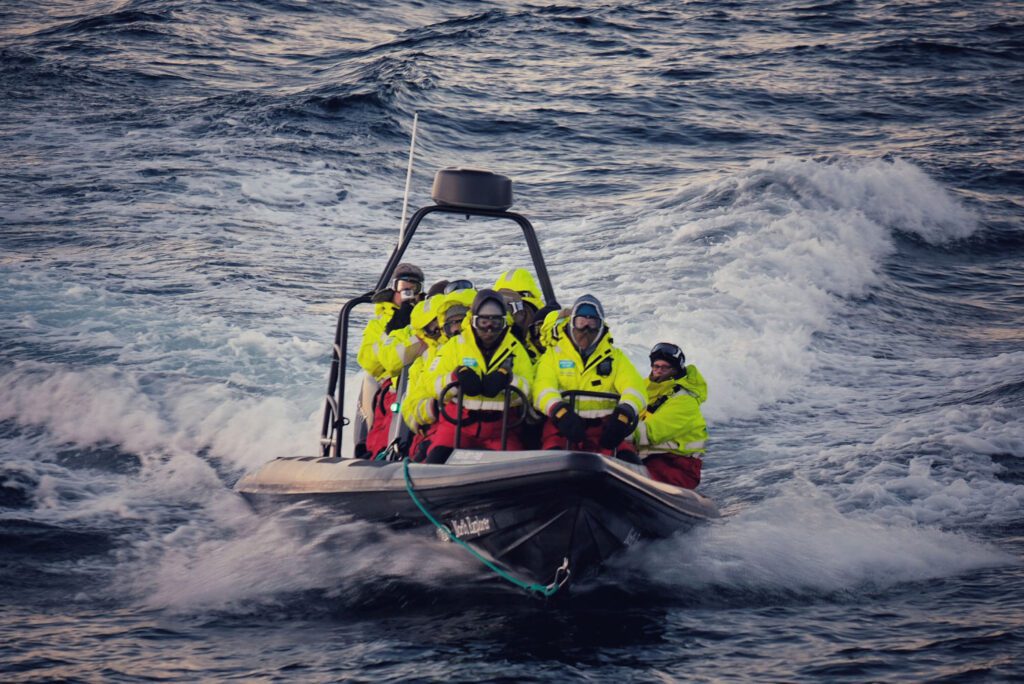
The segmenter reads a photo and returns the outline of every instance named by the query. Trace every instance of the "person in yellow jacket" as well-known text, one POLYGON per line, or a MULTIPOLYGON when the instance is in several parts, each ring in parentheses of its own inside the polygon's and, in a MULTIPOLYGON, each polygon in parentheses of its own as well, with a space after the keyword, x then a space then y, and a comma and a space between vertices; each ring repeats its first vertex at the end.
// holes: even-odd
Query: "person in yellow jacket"
POLYGON ((379 356, 380 344, 384 335, 408 326, 412 309, 419 300, 423 288, 424 278, 423 271, 413 264, 403 263, 396 267, 391 287, 376 293, 373 299, 375 310, 364 331, 357 354, 357 363, 372 377, 380 383, 392 375, 382 365, 379 356))
POLYGON ((418 445, 438 419, 435 393, 436 361, 442 347, 450 339, 459 335, 465 316, 477 294, 476 290, 464 288, 441 296, 436 307, 436 322, 439 326, 441 333, 437 344, 432 348, 428 359, 424 361, 414 378, 411 377, 406 396, 402 403, 402 415, 407 427, 420 438, 413 441, 418 445))
POLYGON ((650 354, 651 370, 647 387, 650 403, 642 415, 633 438, 652 479, 690 489, 696 488, 700 481, 703 455, 706 449, 707 427, 699 406, 708 398, 707 384, 694 364, 687 365, 684 353, 676 344, 660 343, 653 347, 650 354))
POLYGON ((387 445, 391 413, 387 408, 394 403, 393 379, 396 374, 394 368, 386 368, 381 359, 382 346, 386 343, 388 335, 407 326, 412 309, 420 297, 424 281, 423 271, 417 266, 403 262, 395 268, 391 287, 378 292, 373 299, 375 313, 364 330, 357 355, 357 362, 368 373, 361 394, 368 397, 373 384, 378 385, 372 393, 371 409, 367 411, 361 407, 362 416, 369 428, 364 440, 357 437, 354 454, 358 457, 372 457, 387 445))
POLYGON ((633 430, 635 422, 647 403, 644 380, 627 356, 614 346, 610 333, 606 326, 603 307, 596 297, 584 295, 575 302, 561 332, 544 354, 537 365, 534 387, 534 406, 549 418, 542 435, 542 449, 572 448, 606 454, 635 455, 631 443, 623 441, 633 430), (581 396, 572 401, 562 393, 576 390, 616 394, 616 399, 581 396))
MULTIPOLYGON (((507 387, 516 387, 528 398, 533 377, 533 366, 524 348, 509 331, 505 302, 501 295, 485 288, 477 293, 470 310, 470 324, 443 346, 434 363, 434 397, 448 416, 460 419, 459 441, 456 445, 456 424, 440 416, 429 442, 422 451, 428 463, 443 463, 455 448, 500 450, 504 401, 507 387), (456 392, 461 392, 463 411, 457 416, 456 392), (453 382, 457 383, 457 388, 443 392, 453 382)), ((527 408, 513 392, 509 404, 515 408, 507 418, 514 423, 527 408)), ((516 430, 508 428, 505 449, 522 450, 521 438, 516 430)))
POLYGON ((437 318, 437 309, 444 295, 436 294, 416 304, 410 316, 410 325, 385 334, 377 346, 377 359, 387 374, 390 384, 396 391, 378 393, 373 408, 375 425, 387 425, 386 430, 372 430, 367 440, 367 449, 373 454, 388 446, 394 439, 399 438, 398 448, 403 453, 410 443, 409 435, 400 430, 400 423, 395 423, 394 415, 401 407, 424 367, 425 359, 432 358, 443 337, 437 318))
POLYGON ((496 281, 493 289, 502 293, 506 298, 506 302, 516 310, 511 312, 514 318, 512 331, 525 347, 535 364, 545 349, 542 328, 547 315, 556 305, 546 306, 542 298, 539 287, 530 272, 525 269, 519 268, 503 272, 496 281))

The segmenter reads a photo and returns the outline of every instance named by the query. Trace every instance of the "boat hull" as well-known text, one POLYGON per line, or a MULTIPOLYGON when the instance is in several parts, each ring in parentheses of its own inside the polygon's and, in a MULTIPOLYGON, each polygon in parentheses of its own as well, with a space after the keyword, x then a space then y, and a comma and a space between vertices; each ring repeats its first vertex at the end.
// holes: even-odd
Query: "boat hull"
POLYGON ((343 511, 361 519, 383 522, 398 528, 439 529, 426 517, 424 510, 483 556, 525 581, 546 586, 566 579, 577 580, 590 574, 612 555, 641 539, 664 538, 719 515, 713 503, 695 492, 651 481, 643 468, 587 452, 557 451, 499 452, 459 450, 443 465, 413 464, 333 458, 280 458, 241 480, 235 488, 256 507, 307 500, 343 511))

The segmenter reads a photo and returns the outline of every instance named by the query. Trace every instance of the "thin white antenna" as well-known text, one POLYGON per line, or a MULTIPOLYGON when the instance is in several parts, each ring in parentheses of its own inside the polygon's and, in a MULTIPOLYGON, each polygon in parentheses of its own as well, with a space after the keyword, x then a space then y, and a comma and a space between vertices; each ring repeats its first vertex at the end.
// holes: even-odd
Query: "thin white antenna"
POLYGON ((404 235, 406 224, 406 218, 413 166, 418 118, 418 112, 415 112, 413 121, 408 164, 406 182, 401 219, 399 238, 399 245, 404 239, 404 235))

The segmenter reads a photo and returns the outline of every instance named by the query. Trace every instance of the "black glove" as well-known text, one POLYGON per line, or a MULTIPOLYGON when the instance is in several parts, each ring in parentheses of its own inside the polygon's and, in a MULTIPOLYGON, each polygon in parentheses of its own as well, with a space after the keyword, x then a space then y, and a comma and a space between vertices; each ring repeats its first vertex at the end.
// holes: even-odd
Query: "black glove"
POLYGON ((480 376, 472 369, 462 366, 456 372, 456 377, 464 395, 481 395, 483 387, 480 376))
POLYGON ((373 296, 371 301, 374 303, 380 303, 393 301, 394 297, 394 289, 386 288, 376 292, 373 296))
POLYGON ((511 374, 508 369, 501 368, 483 376, 481 383, 481 395, 488 397, 495 397, 503 390, 508 387, 511 381, 511 374))
POLYGON ((622 441, 633 431, 633 418, 635 414, 630 407, 620 404, 615 409, 604 421, 599 442, 600 447, 607 449, 613 449, 619 446, 622 441))
POLYGON ((554 407, 551 416, 551 420, 560 434, 565 437, 571 442, 581 442, 585 438, 586 432, 586 426, 584 420, 566 404, 560 403, 554 407))
POLYGON ((410 324, 411 313, 414 306, 414 302, 404 302, 395 312, 385 327, 385 332, 387 333, 404 328, 410 324))

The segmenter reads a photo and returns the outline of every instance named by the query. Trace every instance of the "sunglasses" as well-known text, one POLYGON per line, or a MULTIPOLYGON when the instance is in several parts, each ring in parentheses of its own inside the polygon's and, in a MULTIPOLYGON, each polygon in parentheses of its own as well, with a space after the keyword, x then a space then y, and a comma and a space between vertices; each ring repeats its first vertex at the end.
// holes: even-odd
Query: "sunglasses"
POLYGON ((587 330, 595 332, 599 330, 601 326, 601 319, 585 316, 577 316, 573 318, 573 325, 574 329, 582 331, 587 330))
POLYGON ((473 328, 480 331, 501 331, 506 327, 507 323, 505 316, 499 315, 474 315, 472 321, 473 328))

